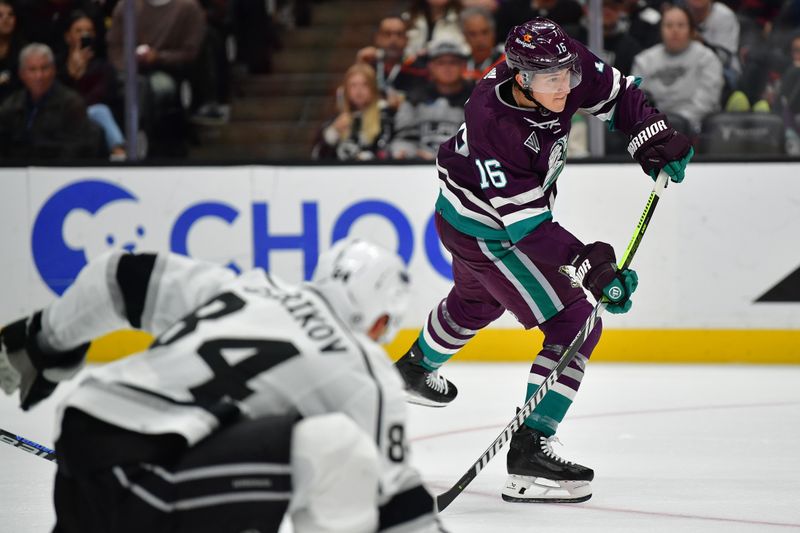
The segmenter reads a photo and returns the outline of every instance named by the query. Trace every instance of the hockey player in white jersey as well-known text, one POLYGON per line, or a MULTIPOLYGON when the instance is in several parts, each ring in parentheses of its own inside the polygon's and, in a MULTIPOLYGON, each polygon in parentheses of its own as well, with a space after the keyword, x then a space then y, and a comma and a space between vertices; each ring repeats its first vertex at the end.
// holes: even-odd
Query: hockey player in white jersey
POLYGON ((154 333, 156 340, 147 351, 93 370, 59 407, 60 431, 56 441, 58 465, 54 495, 58 533, 197 532, 263 533, 276 531, 288 511, 296 532, 441 532, 433 500, 410 465, 405 430, 405 399, 401 381, 377 340, 390 336, 407 303, 409 278, 400 258, 364 241, 347 240, 322 254, 312 282, 298 286, 288 285, 259 269, 237 276, 225 268, 175 255, 108 253, 89 263, 64 295, 41 311, 6 326, 0 333, 0 384, 7 394, 18 390, 23 410, 48 396, 60 381, 72 377, 83 364, 87 342, 110 331, 133 327, 154 333))

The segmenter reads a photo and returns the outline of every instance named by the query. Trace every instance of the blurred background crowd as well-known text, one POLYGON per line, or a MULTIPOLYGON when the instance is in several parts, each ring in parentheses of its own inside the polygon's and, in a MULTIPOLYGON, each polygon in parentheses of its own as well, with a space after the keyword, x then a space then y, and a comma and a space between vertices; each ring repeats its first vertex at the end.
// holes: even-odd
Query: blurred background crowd
MULTIPOLYGON (((575 0, 135 0, 138 123, 129 128, 124 107, 126 60, 123 44, 126 0, 0 0, 0 158, 5 161, 178 159, 188 161, 294 160, 305 161, 433 160, 439 144, 456 132, 463 120, 463 107, 475 83, 502 58, 502 45, 509 28, 537 16, 545 16, 560 24, 572 36, 588 45, 588 4, 575 0), (135 144, 125 137, 135 130, 135 144)), ((603 49, 593 51, 624 75, 637 76, 652 103, 669 116, 674 126, 693 138, 698 154, 723 157, 734 156, 780 157, 800 155, 800 0, 602 0, 603 49)), ((573 120, 568 157, 588 157, 588 118, 578 113, 573 120)), ((605 132, 603 153, 620 157, 628 140, 616 132, 605 132)))

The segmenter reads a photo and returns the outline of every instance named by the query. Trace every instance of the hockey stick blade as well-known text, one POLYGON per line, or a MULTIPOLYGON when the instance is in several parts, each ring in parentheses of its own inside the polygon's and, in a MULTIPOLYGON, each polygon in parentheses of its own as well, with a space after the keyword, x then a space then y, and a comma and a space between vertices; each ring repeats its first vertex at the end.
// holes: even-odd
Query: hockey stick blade
POLYGON ((55 451, 35 442, 0 428, 0 442, 6 443, 21 450, 32 454, 49 461, 56 462, 56 456, 55 451))
MULTIPOLYGON (((489 447, 453 486, 445 492, 437 496, 437 507, 440 512, 448 507, 452 502, 475 478, 488 463, 510 439, 554 385, 563 371, 570 363, 593 329, 599 318, 606 308, 607 302, 601 300, 596 305, 577 335, 562 354, 557 365, 550 373, 536 392, 520 409, 516 415, 489 447)), ((660 196, 667 184, 668 176, 663 170, 657 178, 632 238, 618 266, 621 270, 629 266, 639 246, 650 221, 660 196)))

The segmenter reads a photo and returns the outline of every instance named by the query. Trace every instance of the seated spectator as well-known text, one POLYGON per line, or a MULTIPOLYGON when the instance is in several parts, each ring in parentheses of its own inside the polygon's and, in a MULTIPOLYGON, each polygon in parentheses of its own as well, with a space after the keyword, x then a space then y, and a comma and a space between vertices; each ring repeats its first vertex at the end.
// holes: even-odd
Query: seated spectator
POLYGON ((537 17, 545 17, 560 25, 570 36, 575 36, 579 30, 581 19, 583 15, 583 10, 580 3, 575 0, 508 0, 501 3, 495 15, 498 42, 503 43, 512 27, 537 17))
POLYGON ((694 133, 699 131, 702 120, 709 114, 718 110, 723 83, 722 66, 716 55, 708 48, 693 38, 696 32, 696 28, 690 14, 686 8, 674 6, 666 9, 663 14, 661 24, 661 34, 663 43, 647 49, 635 56, 631 74, 643 78, 642 88, 663 113, 679 115, 688 121, 694 133))
POLYGON ((712 48, 719 58, 722 64, 727 86, 731 89, 735 89, 741 70, 741 65, 738 58, 739 46, 740 25, 735 13, 723 3, 715 0, 686 0, 686 4, 697 26, 699 36, 705 44, 712 48))
POLYGON ((660 31, 661 13, 657 7, 661 3, 660 0, 651 3, 646 0, 622 0, 622 25, 627 28, 626 32, 632 37, 644 48, 648 48, 657 44, 660 42, 660 31))
POLYGON ((356 63, 347 70, 339 93, 341 97, 340 114, 322 128, 318 139, 312 151, 312 159, 336 159, 342 161, 361 161, 386 158, 388 145, 391 135, 391 117, 385 101, 380 98, 374 68, 364 63, 356 63))
POLYGON ((7 0, 0 0, 0 102, 21 86, 17 77, 18 65, 18 57, 24 43, 19 31, 17 31, 16 18, 13 5, 7 0))
POLYGON ((104 133, 106 144, 112 159, 118 161, 126 159, 125 140, 120 128, 111 110, 118 102, 116 73, 113 68, 107 61, 96 56, 94 50, 96 35, 93 22, 85 13, 78 11, 71 14, 71 22, 64 36, 67 47, 67 52, 58 59, 58 77, 66 86, 71 88, 81 95, 86 105, 89 118, 101 127, 104 133))
POLYGON ((488 10, 477 7, 464 9, 461 14, 461 28, 470 49, 470 55, 467 61, 467 67, 463 77, 469 80, 478 81, 497 62, 503 57, 503 46, 496 44, 495 25, 494 19, 488 10))
POLYGON ((407 99, 400 107, 395 117, 394 124, 395 133, 391 145, 391 155, 397 159, 418 159, 431 160, 435 159, 440 144, 456 133, 464 120, 464 106, 473 88, 473 84, 462 77, 468 55, 460 43, 452 41, 437 41, 429 45, 429 60, 430 82, 427 86, 409 94, 407 99))
POLYGON ((200 0, 206 16, 206 30, 201 49, 195 62, 196 67, 191 76, 191 84, 193 95, 193 111, 192 122, 199 124, 225 124, 230 119, 230 65, 226 44, 226 40, 231 30, 231 10, 229 0, 200 0))
MULTIPOLYGON (((140 74, 146 78, 148 94, 152 96, 152 102, 145 106, 143 113, 146 130, 151 138, 150 153, 158 155, 158 150, 164 150, 169 155, 182 155, 185 151, 185 114, 179 98, 179 85, 192 71, 205 34, 205 14, 196 0, 134 0, 136 19, 136 56, 140 74)), ((119 73, 125 71, 123 48, 124 18, 124 2, 119 2, 114 10, 108 36, 109 59, 119 73)))
POLYGON ((34 42, 22 49, 19 60, 19 74, 23 87, 9 96, 0 106, 0 152, 4 156, 34 161, 40 159, 59 159, 97 156, 99 151, 99 129, 88 119, 85 105, 79 95, 56 80, 56 72, 53 53, 48 46, 34 42))
POLYGON ((418 55, 423 52, 432 41, 450 40, 466 46, 466 42, 460 28, 459 16, 462 6, 460 0, 412 0, 410 9, 402 15, 407 25, 408 44, 406 50, 407 55, 418 55))
POLYGON ((27 42, 36 42, 48 45, 56 56, 63 54, 66 47, 63 36, 70 21, 70 14, 75 11, 82 11, 93 20, 97 33, 96 55, 100 57, 106 57, 105 26, 105 19, 107 15, 104 9, 108 2, 92 0, 22 0, 17 3, 17 16, 22 34, 27 42))
MULTIPOLYGON (((603 0, 602 17, 603 39, 603 49, 599 55, 607 64, 616 68, 624 75, 630 74, 634 56, 642 51, 642 45, 631 36, 623 19, 624 9, 623 0, 603 0)), ((578 40, 588 45, 588 30, 582 25, 578 40)))
POLYGON ((406 57, 405 52, 408 42, 405 23, 400 15, 390 15, 381 19, 374 38, 374 45, 362 48, 357 53, 355 61, 371 65, 375 69, 379 91, 392 110, 396 110, 408 92, 415 86, 424 85, 427 81, 427 59, 423 56, 416 56, 406 57))
MULTIPOLYGON (((750 102, 756 102, 763 99, 776 106, 780 106, 780 102, 775 99, 780 91, 777 87, 782 73, 792 65, 792 59, 790 54, 791 42, 800 27, 800 3, 794 1, 783 3, 777 16, 764 22, 763 27, 751 28, 744 36, 745 40, 740 47, 740 58, 743 64, 743 71, 738 83, 738 89, 742 91, 750 102)), ((746 17, 741 21, 748 22, 746 17)))

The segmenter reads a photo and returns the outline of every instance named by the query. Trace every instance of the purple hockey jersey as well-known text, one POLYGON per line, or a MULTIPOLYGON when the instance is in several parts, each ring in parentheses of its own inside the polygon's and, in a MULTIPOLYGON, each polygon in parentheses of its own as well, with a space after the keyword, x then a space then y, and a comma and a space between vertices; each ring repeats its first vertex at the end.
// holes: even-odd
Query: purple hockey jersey
POLYGON ((569 93, 564 111, 556 114, 543 108, 527 108, 516 106, 511 95, 512 73, 505 63, 499 64, 478 83, 465 107, 465 121, 456 135, 440 146, 437 160, 440 182, 440 192, 435 208, 450 224, 463 233, 482 238, 517 242, 543 222, 552 218, 551 210, 556 193, 556 181, 565 164, 572 116, 580 109, 610 123, 613 128, 629 134, 636 124, 657 111, 647 104, 635 78, 622 76, 619 71, 604 63, 584 46, 573 40, 580 57, 582 81, 569 93))

